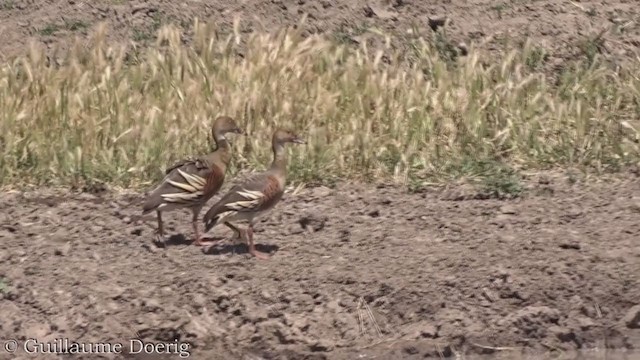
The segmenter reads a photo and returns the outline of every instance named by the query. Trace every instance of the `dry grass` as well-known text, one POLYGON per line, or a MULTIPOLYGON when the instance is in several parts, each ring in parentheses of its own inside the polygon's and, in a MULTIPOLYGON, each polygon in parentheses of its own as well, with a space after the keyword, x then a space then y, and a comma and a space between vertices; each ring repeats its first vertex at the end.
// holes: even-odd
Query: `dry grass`
POLYGON ((319 37, 303 39, 292 30, 272 36, 258 34, 247 38, 242 57, 238 57, 239 33, 222 38, 213 29, 196 22, 194 41, 189 47, 182 44, 178 30, 167 26, 160 29, 155 46, 136 56, 126 55, 124 48, 108 48, 99 30, 89 49, 77 46, 62 66, 48 66, 43 53, 34 47, 30 56, 2 66, 0 73, 0 172, 2 185, 39 184, 81 185, 96 182, 135 187, 148 184, 161 176, 166 165, 181 156, 206 152, 210 148, 209 123, 218 114, 234 115, 249 132, 249 137, 234 139, 234 172, 241 168, 262 168, 272 159, 268 142, 274 126, 291 126, 306 135, 310 145, 292 149, 290 166, 291 180, 329 182, 342 178, 389 179, 415 185, 426 179, 463 175, 504 174, 503 170, 557 166, 583 166, 600 170, 614 170, 639 160, 640 64, 617 73, 598 62, 566 69, 557 84, 529 65, 538 60, 538 50, 528 45, 505 54, 499 62, 484 64, 477 50, 452 62, 442 57, 436 45, 417 39, 411 57, 391 48, 373 54, 364 47, 353 50, 319 37))

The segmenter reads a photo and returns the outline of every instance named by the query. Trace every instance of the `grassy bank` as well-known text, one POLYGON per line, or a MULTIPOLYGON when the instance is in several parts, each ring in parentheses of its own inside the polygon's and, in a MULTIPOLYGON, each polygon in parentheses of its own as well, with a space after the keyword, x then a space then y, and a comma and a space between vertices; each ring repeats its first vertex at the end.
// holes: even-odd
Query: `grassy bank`
POLYGON ((476 50, 454 61, 442 56, 441 46, 416 39, 411 53, 349 49, 318 37, 303 39, 291 31, 272 36, 252 34, 238 57, 239 33, 222 38, 208 26, 195 24, 194 42, 188 47, 182 44, 179 31, 166 26, 159 31, 156 46, 137 53, 106 45, 98 30, 90 48, 76 47, 62 65, 49 66, 45 55, 34 47, 29 57, 1 66, 0 75, 0 174, 2 184, 81 184, 103 182, 124 186, 146 186, 162 176, 164 167, 181 156, 206 152, 210 148, 209 123, 218 114, 234 115, 249 132, 249 137, 235 138, 233 172, 241 168, 264 168, 271 160, 269 141, 273 127, 282 125, 296 128, 308 138, 309 146, 291 149, 290 171, 293 180, 328 183, 343 178, 390 179, 414 185, 428 179, 465 175, 511 174, 515 169, 560 166, 583 166, 600 170, 615 170, 640 158, 640 64, 617 73, 596 61, 566 68, 558 79, 548 79, 535 65, 541 59, 539 49, 527 45, 506 53, 500 61, 487 63, 476 50))

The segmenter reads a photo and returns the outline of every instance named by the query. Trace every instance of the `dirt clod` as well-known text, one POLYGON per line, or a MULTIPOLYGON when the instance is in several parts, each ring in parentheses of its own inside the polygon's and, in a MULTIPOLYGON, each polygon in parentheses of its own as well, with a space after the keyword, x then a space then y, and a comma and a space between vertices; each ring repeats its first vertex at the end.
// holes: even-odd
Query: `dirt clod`
POLYGON ((64 245, 60 246, 54 250, 54 254, 60 256, 66 256, 69 252, 71 249, 71 244, 70 242, 66 242, 64 245))
POLYGON ((311 232, 316 232, 322 230, 325 226, 327 220, 327 216, 321 216, 314 214, 307 214, 300 218, 298 222, 302 228, 306 231, 311 232))
POLYGON ((636 305, 636 306, 631 307, 627 312, 623 319, 624 322, 627 327, 631 329, 640 329, 640 305, 636 305))
POLYGON ((443 27, 444 26, 450 21, 448 17, 443 16, 438 17, 428 18, 428 23, 430 28, 434 31, 436 31, 439 27, 443 27))

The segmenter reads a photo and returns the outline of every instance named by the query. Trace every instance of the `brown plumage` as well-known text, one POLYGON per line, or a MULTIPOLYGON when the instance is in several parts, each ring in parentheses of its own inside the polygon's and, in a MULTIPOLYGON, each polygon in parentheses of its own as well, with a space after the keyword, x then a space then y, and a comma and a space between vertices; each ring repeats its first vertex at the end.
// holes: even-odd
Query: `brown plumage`
POLYGON ((286 181, 287 162, 285 144, 290 143, 305 144, 306 142, 291 131, 283 129, 279 129, 274 132, 272 139, 273 159, 271 166, 267 171, 253 175, 242 183, 235 186, 207 211, 203 218, 206 232, 221 222, 234 231, 237 236, 247 242, 251 254, 257 258, 266 259, 266 255, 256 250, 253 241, 253 228, 258 217, 270 211, 282 198, 286 181), (249 223, 247 229, 241 229, 232 223, 236 221, 245 221, 249 223))
POLYGON ((153 211, 157 213, 159 238, 164 241, 163 223, 161 213, 179 208, 189 208, 193 215, 192 223, 195 236, 194 244, 201 245, 202 241, 198 229, 197 218, 203 206, 221 187, 225 179, 226 168, 231 158, 230 147, 225 135, 229 133, 244 134, 243 130, 239 128, 234 120, 227 116, 220 116, 214 122, 212 128, 212 135, 216 144, 216 150, 204 156, 192 157, 180 160, 166 170, 166 175, 160 184, 151 192, 143 205, 143 215, 153 211))

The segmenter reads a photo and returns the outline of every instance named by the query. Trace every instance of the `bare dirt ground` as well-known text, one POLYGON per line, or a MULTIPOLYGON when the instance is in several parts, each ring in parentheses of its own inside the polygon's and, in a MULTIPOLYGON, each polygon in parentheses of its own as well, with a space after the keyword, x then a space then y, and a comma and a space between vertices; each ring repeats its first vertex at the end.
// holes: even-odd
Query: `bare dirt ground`
MULTIPOLYGON (((514 200, 474 199, 474 192, 461 188, 437 189, 411 194, 392 187, 341 185, 335 188, 311 188, 288 194, 274 212, 261 223, 255 239, 263 251, 271 252, 271 260, 263 261, 247 256, 245 246, 237 245, 235 254, 223 246, 207 254, 191 244, 190 213, 178 211, 164 216, 172 240, 165 249, 153 244, 154 219, 145 222, 138 217, 143 194, 123 195, 95 195, 48 191, 0 194, 0 276, 2 280, 0 338, 36 338, 43 342, 63 337, 84 343, 126 341, 134 336, 149 342, 181 340, 190 344, 193 359, 341 359, 370 358, 383 359, 466 356, 496 353, 500 358, 599 348, 640 352, 640 177, 627 173, 618 180, 572 184, 566 177, 540 176, 528 180, 523 197, 514 200), (380 333, 369 317, 369 308, 380 333)), ((211 236, 230 236, 229 230, 213 228, 211 236)))
MULTIPOLYGON (((448 17, 451 21, 446 30, 451 43, 480 44, 481 48, 499 53, 510 39, 515 42, 529 36, 536 45, 546 50, 546 69, 560 69, 566 60, 592 56, 597 52, 618 65, 636 57, 640 43, 640 15, 633 0, 588 1, 520 0, 421 1, 417 0, 307 0, 179 1, 157 0, 136 1, 116 0, 0 0, 0 58, 8 59, 16 55, 25 53, 27 39, 34 39, 47 45, 51 54, 55 48, 66 49, 75 36, 84 37, 97 22, 107 22, 111 41, 130 41, 143 46, 151 41, 154 33, 162 23, 172 22, 188 30, 194 17, 217 24, 222 32, 231 33, 234 16, 242 19, 241 32, 248 33, 255 30, 272 30, 297 23, 303 14, 309 14, 303 32, 329 34, 338 40, 354 44, 363 41, 365 29, 373 27, 406 39, 413 24, 420 34, 429 37, 433 36, 429 18, 448 17)), ((404 44, 393 44, 399 48, 404 44)))
MULTIPOLYGON (((331 359, 377 358, 386 359, 491 354, 508 359, 523 351, 527 354, 588 349, 640 350, 640 178, 628 173, 620 180, 572 185, 563 177, 533 180, 523 198, 514 200, 466 199, 458 189, 409 194, 395 188, 343 185, 335 189, 316 188, 289 195, 261 225, 255 239, 274 256, 264 263, 241 253, 204 254, 177 234, 191 235, 188 212, 166 214, 167 230, 175 235, 172 246, 158 249, 152 242, 155 223, 137 221, 142 195, 88 195, 48 190, 0 194, 0 339, 32 337, 44 341, 62 337, 81 342, 113 342, 138 337, 146 341, 183 341, 191 344, 192 359, 262 358, 331 359), (369 321, 369 308, 380 330, 369 321)), ((0 61, 25 52, 27 39, 36 39, 51 49, 66 49, 74 36, 84 36, 99 20, 108 22, 111 41, 128 40, 144 46, 152 40, 153 31, 168 20, 187 27, 195 16, 218 24, 223 31, 230 32, 234 15, 241 17, 243 33, 294 24, 303 12, 310 13, 304 29, 308 33, 326 33, 349 44, 362 41, 363 30, 371 25, 395 34, 405 34, 413 22, 422 34, 433 36, 428 17, 448 16, 453 22, 446 28, 452 42, 485 42, 483 48, 499 53, 508 35, 520 40, 527 36, 550 53, 546 65, 553 70, 567 60, 599 53, 617 63, 633 58, 640 45, 640 16, 634 1, 436 1, 396 0, 391 2, 334 0, 262 1, 160 1, 0 0, 0 61)), ((215 229, 217 235, 229 235, 225 230, 215 229)))

